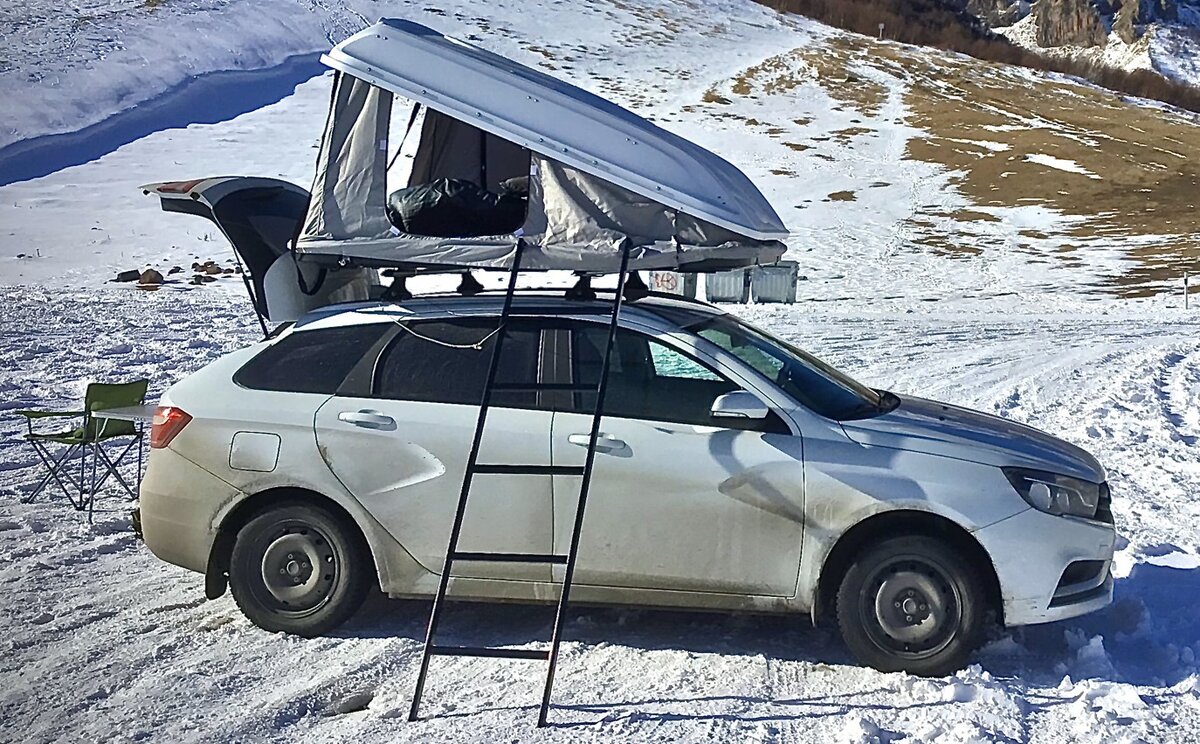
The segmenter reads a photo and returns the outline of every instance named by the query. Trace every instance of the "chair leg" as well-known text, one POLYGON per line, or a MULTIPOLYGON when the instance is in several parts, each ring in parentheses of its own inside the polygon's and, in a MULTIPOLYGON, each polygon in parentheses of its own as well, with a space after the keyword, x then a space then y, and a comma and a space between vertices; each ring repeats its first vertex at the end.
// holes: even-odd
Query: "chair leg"
POLYGON ((112 475, 132 498, 136 498, 136 492, 118 471, 118 467, 124 458, 133 448, 137 442, 130 442, 115 458, 111 458, 101 444, 94 445, 94 459, 102 459, 104 463, 104 472, 94 484, 93 493, 112 475))
POLYGON ((30 441, 36 453, 46 469, 46 473, 33 492, 22 499, 22 503, 29 503, 35 500, 38 495, 42 492, 54 477, 54 466, 47 454, 43 449, 36 441, 30 441))
POLYGON ((39 458, 48 471, 46 475, 31 494, 22 499, 22 503, 31 503, 48 486, 51 481, 55 481, 74 508, 75 500, 70 490, 62 480, 64 476, 70 484, 82 491, 83 485, 83 480, 76 482, 71 473, 63 466, 70 457, 82 445, 70 445, 56 460, 52 458, 45 446, 36 441, 30 440, 39 458))
MULTIPOLYGON (((98 489, 97 476, 97 468, 98 454, 100 451, 98 444, 92 444, 92 457, 91 484, 87 496, 87 500, 89 515, 89 524, 91 520, 91 511, 94 504, 96 493, 98 489)), ((84 445, 85 454, 88 446, 84 445)))
POLYGON ((138 469, 137 476, 137 483, 138 497, 140 497, 140 487, 142 483, 143 475, 144 449, 144 424, 139 424, 137 439, 138 439, 138 452, 137 465, 138 469))
POLYGON ((89 491, 87 504, 88 522, 89 526, 94 524, 94 508, 98 486, 96 478, 97 461, 100 459, 99 454, 101 451, 99 443, 93 444, 91 487, 89 491))

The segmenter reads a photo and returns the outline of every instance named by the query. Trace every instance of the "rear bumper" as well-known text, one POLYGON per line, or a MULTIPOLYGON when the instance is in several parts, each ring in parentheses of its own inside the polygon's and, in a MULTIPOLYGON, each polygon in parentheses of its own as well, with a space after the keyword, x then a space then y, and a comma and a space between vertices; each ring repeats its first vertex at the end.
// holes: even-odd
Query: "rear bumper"
POLYGON ((239 490, 169 449, 152 450, 141 486, 139 511, 142 534, 147 547, 160 559, 197 572, 205 572, 216 533, 215 520, 222 506, 241 496, 239 490))
POLYGON ((1016 626, 1052 622, 1082 615, 1101 609, 1111 603, 1113 596, 1113 581, 1110 570, 1116 535, 1113 525, 1050 515, 1031 509, 975 532, 975 536, 991 556, 1000 583, 1005 625, 1016 626))

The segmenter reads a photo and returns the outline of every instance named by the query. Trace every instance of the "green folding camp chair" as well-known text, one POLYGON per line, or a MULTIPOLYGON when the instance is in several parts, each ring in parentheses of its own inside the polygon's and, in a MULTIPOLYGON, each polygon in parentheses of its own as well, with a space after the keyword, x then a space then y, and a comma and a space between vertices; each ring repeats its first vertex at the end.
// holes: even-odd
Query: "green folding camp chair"
POLYGON ((52 483, 56 483, 76 510, 87 510, 91 521, 96 493, 111 475, 133 498, 137 495, 135 487, 130 486, 117 469, 123 459, 136 446, 138 450, 139 482, 142 450, 142 428, 133 422, 104 418, 94 414, 99 411, 142 405, 148 386, 147 379, 117 384, 92 383, 87 386, 83 411, 19 411, 15 412, 26 418, 28 429, 25 439, 31 443, 48 472, 32 493, 24 498, 25 502, 33 501, 52 483), (51 433, 39 433, 34 431, 34 420, 82 417, 82 425, 77 428, 51 433), (106 449, 104 443, 119 438, 130 439, 114 458, 106 449), (67 464, 77 452, 80 460, 78 479, 67 464), (62 445, 66 448, 55 459, 50 445, 62 445), (87 460, 90 451, 91 457, 91 474, 87 479, 87 460))

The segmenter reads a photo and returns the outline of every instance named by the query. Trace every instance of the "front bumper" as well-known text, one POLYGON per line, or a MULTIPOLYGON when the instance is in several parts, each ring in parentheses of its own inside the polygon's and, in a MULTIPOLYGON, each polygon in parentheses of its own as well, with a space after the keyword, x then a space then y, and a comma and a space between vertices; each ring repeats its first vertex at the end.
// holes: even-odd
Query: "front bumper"
POLYGON ((1110 570, 1116 535, 1113 524, 1049 515, 1031 508, 973 533, 991 557, 1000 584, 1005 625, 1016 626, 1053 622, 1093 612, 1110 604, 1113 597, 1113 581, 1110 570))

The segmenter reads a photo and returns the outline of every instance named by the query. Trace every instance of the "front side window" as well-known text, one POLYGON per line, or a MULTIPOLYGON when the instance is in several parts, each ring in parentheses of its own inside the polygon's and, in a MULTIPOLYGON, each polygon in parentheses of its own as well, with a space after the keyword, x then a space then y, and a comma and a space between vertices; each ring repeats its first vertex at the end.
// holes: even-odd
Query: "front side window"
MULTIPOLYGON (((614 345, 604 409, 605 416, 784 433, 791 433, 783 420, 773 413, 763 420, 714 419, 711 415, 712 404, 718 396, 739 390, 739 386, 699 361, 637 332, 619 328, 614 345)), ((609 330, 604 325, 573 324, 571 332, 572 370, 574 382, 591 386, 598 385, 609 330)), ((595 410, 596 394, 591 392, 575 393, 574 411, 589 414, 595 410)))
POLYGON ((236 383, 247 388, 272 391, 334 394, 353 368, 390 327, 386 322, 360 325, 293 332, 265 349, 239 370, 233 378, 236 383))
POLYGON ((880 393, 859 383, 813 356, 779 339, 772 337, 728 314, 711 317, 685 328, 738 358, 772 381, 806 407, 823 416, 836 420, 845 420, 870 417, 885 411, 888 407, 880 393))
MULTIPOLYGON (((406 322, 380 358, 372 388, 372 396, 391 399, 474 405, 480 404, 496 338, 497 318, 465 318, 461 319, 406 322)), ((497 370, 497 383, 532 384, 537 381, 540 329, 528 322, 510 321, 497 370)), ((492 405, 516 408, 536 408, 536 392, 493 391, 492 405)))

